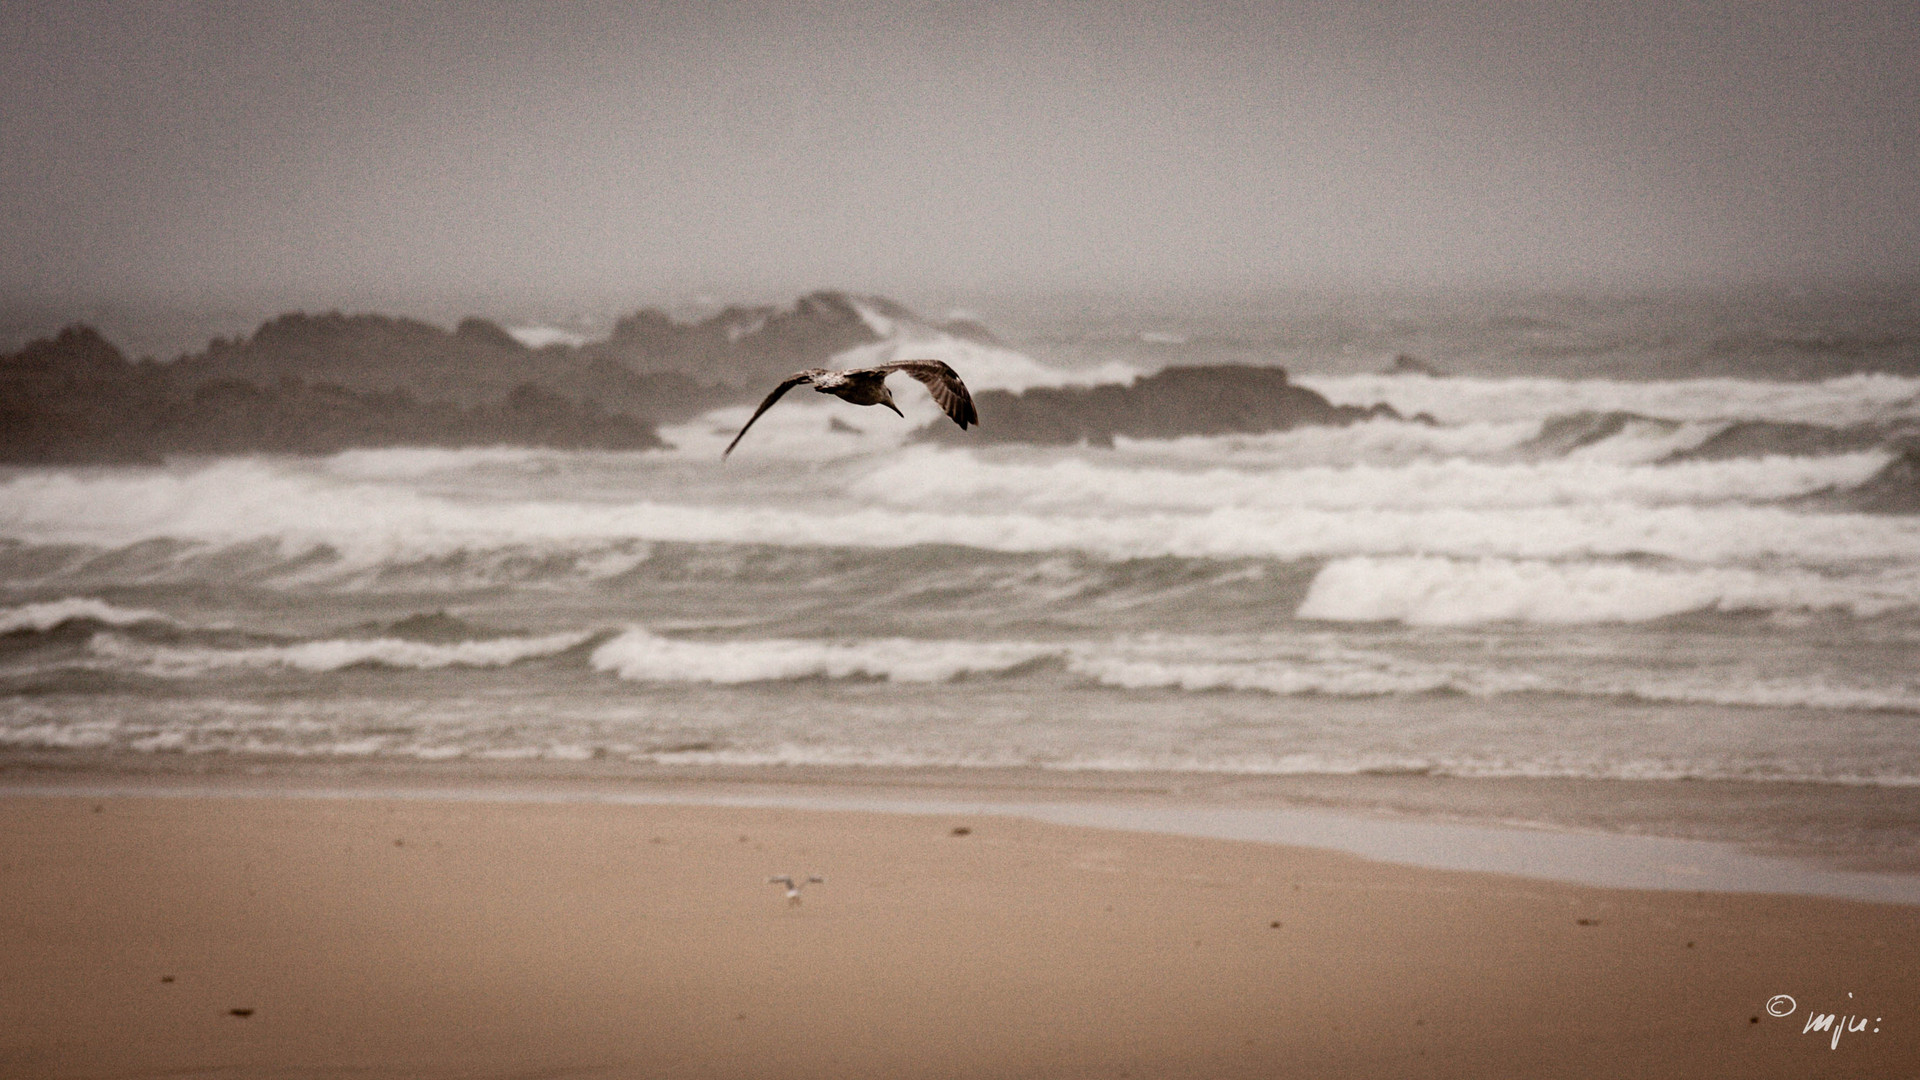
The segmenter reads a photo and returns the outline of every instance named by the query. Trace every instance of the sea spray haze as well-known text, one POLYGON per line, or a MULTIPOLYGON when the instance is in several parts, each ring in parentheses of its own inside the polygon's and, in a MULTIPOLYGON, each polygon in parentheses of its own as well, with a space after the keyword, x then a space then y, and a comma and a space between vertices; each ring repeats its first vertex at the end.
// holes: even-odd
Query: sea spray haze
MULTIPOLYGON (((334 762, 601 761, 606 769, 723 765, 935 766, 1262 776, 1510 777, 1679 791, 1890 792, 1920 784, 1920 527, 1913 492, 1920 397, 1911 339, 1873 338, 1875 354, 1754 315, 1744 337, 1639 329, 1672 368, 1748 341, 1763 376, 1787 340, 1833 351, 1829 371, 1793 381, 1735 374, 1654 378, 1605 327, 1648 320, 1647 310, 1588 302, 1588 323, 1428 322, 1368 342, 1364 364, 1333 329, 1319 347, 1213 333, 1131 313, 1026 350, 861 310, 875 338, 836 355, 846 365, 931 355, 955 366, 976 392, 1122 383, 1162 365, 1250 353, 1293 362, 1293 383, 1375 415, 1287 430, 1044 446, 928 439, 939 413, 916 387, 900 392, 907 422, 804 394, 768 413, 728 463, 718 457, 751 405, 734 403, 659 427, 668 448, 621 453, 512 447, 360 449, 324 456, 179 457, 148 466, 9 468, 0 482, 0 754, 15 764, 334 762), (1502 370, 1544 335, 1560 354, 1586 340, 1585 367, 1553 378, 1502 370), (1453 376, 1370 375, 1410 339, 1453 376)), ((1885 858, 1913 857, 1920 826, 1897 819, 1822 822, 1819 840, 1885 858)))

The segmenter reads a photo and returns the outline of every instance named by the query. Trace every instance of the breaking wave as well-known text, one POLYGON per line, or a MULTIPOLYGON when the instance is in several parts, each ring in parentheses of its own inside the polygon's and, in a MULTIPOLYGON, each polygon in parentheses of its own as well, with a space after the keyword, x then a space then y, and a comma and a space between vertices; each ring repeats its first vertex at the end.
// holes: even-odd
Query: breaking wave
POLYGON ((1455 459, 1384 465, 1309 466, 1280 471, 1225 467, 1182 469, 1107 465, 1076 456, 1041 462, 1004 462, 966 453, 918 447, 900 453, 861 478, 853 489, 874 501, 913 506, 947 506, 958 500, 1033 509, 1088 508, 1203 510, 1234 508, 1308 508, 1334 510, 1500 509, 1619 503, 1647 506, 1777 501, 1829 490, 1852 488, 1872 478, 1892 458, 1881 451, 1824 457, 1744 459, 1651 466, 1564 459, 1533 463, 1501 463, 1455 459))
POLYGON ((1487 698, 1520 694, 1615 698, 1714 705, 1920 712, 1920 684, 1849 684, 1821 675, 1753 679, 1746 672, 1675 675, 1538 670, 1535 665, 1419 660, 1385 651, 1312 639, 1294 642, 1238 637, 1152 635, 1099 642, 990 642, 900 639, 836 641, 787 639, 702 641, 668 638, 636 626, 596 647, 589 660, 594 668, 634 682, 733 685, 813 679, 870 679, 904 683, 938 683, 978 676, 1008 676, 1051 668, 1093 685, 1124 690, 1237 691, 1289 696, 1366 697, 1453 694, 1487 698))
POLYGON ((1338 466, 1356 464, 1386 465, 1445 458, 1490 458, 1508 455, 1539 431, 1538 421, 1519 420, 1442 426, 1379 417, 1344 426, 1307 425, 1284 431, 1250 434, 1180 436, 1172 439, 1137 439, 1116 434, 1113 459, 1120 462, 1139 460, 1274 467, 1338 466))
POLYGON ((297 466, 261 461, 228 461, 163 471, 26 472, 0 484, 0 530, 17 540, 44 545, 91 545, 108 550, 155 540, 223 547, 267 541, 287 559, 323 550, 324 572, 398 565, 481 552, 517 550, 557 557, 608 557, 650 541, 873 548, 944 544, 1001 552, 1079 551, 1105 558, 1335 558, 1359 555, 1432 555, 1560 560, 1638 555, 1718 563, 1781 559, 1804 565, 1911 559, 1920 548, 1920 517, 1804 512, 1780 505, 1676 503, 1688 495, 1719 498, 1800 492, 1870 473, 1876 458, 1854 455, 1765 468, 1739 462, 1700 462, 1645 472, 1611 469, 1483 469, 1468 463, 1437 465, 1419 476, 1475 506, 1425 502, 1420 483, 1363 467, 1323 472, 1325 487, 1281 477, 1208 476, 1207 483, 1150 470, 1132 482, 1088 464, 1004 467, 930 454, 879 467, 890 483, 848 481, 848 491, 898 506, 831 499, 790 506, 766 495, 718 505, 688 501, 512 499, 334 479, 297 466), (1005 490, 1007 496, 976 510, 943 493, 948 482, 1005 490), (1582 476, 1611 487, 1617 501, 1592 501, 1582 476))
POLYGON ((1735 567, 1654 567, 1624 563, 1562 563, 1503 559, 1393 558, 1356 557, 1332 561, 1317 573, 1297 614, 1299 618, 1344 622, 1375 621, 1422 625, 1467 625, 1502 621, 1558 624, 1641 622, 1695 612, 1842 610, 1860 618, 1920 607, 1920 576, 1911 569, 1880 574, 1833 576, 1805 572, 1761 571, 1735 567))
POLYGON ((1139 367, 1115 360, 1091 367, 1067 368, 1044 364, 1016 350, 970 341, 941 332, 914 334, 893 334, 880 341, 849 349, 833 356, 831 367, 863 367, 910 359, 938 359, 963 372, 967 386, 975 392, 998 389, 1017 393, 1035 387, 1128 383, 1145 372, 1139 367))
POLYGON ((292 644, 223 649, 144 644, 110 634, 96 635, 89 644, 90 653, 120 669, 156 677, 189 678, 229 669, 284 669, 308 672, 333 672, 361 666, 424 670, 452 667, 498 668, 530 659, 561 654, 582 645, 594 635, 586 631, 533 636, 506 637, 441 644, 394 638, 314 640, 292 644))
POLYGON ((920 683, 946 682, 967 674, 1001 673, 1048 655, 1054 650, 1038 645, 995 642, 884 640, 843 643, 784 639, 714 642, 685 641, 660 637, 644 629, 633 628, 595 648, 591 658, 592 667, 635 681, 689 681, 725 684, 817 678, 871 678, 920 683))
POLYGON ((1816 382, 1777 382, 1724 378, 1646 382, 1603 379, 1578 380, 1468 377, 1436 378, 1418 375, 1300 375, 1295 381, 1318 391, 1337 404, 1369 405, 1384 401, 1407 416, 1425 412, 1446 424, 1532 420, 1577 412, 1626 412, 1673 421, 1767 420, 1828 425, 1857 425, 1920 416, 1920 378, 1880 374, 1854 374, 1816 382))
POLYGON ((26 631, 44 633, 69 622, 84 621, 106 626, 123 627, 147 623, 170 624, 174 621, 160 611, 121 608, 95 598, 66 598, 53 601, 27 604, 10 608, 0 608, 0 635, 26 631))

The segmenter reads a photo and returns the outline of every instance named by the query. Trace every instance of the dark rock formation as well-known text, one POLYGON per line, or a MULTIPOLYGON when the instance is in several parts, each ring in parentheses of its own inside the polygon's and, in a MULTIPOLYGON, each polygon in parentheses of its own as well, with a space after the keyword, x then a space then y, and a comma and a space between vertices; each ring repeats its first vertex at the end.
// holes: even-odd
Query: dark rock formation
POLYGON ((354 391, 380 393, 401 390, 423 400, 444 401, 468 407, 496 402, 522 385, 534 384, 575 400, 592 400, 605 409, 666 421, 681 420, 739 396, 731 387, 709 387, 683 376, 644 376, 606 357, 563 347, 529 350, 495 323, 480 318, 466 318, 451 332, 416 320, 368 314, 350 316, 334 312, 318 315, 291 313, 266 322, 247 340, 214 339, 203 353, 183 357, 168 367, 175 382, 184 387, 234 379, 268 387, 286 378, 327 384, 354 391))
POLYGON ((250 338, 242 340, 214 339, 203 353, 180 358, 172 367, 179 379, 188 384, 238 379, 266 386, 286 377, 323 382, 355 390, 438 389, 431 397, 470 403, 497 397, 519 383, 537 378, 540 361, 497 326, 470 319, 454 334, 417 320, 370 314, 348 316, 336 311, 322 314, 289 313, 263 323, 250 338))
POLYGON ((0 359, 0 460, 19 462, 143 461, 164 453, 329 452, 350 446, 516 443, 563 447, 632 448, 660 445, 654 422, 678 422, 723 404, 754 400, 793 370, 825 364, 835 353, 880 339, 861 309, 882 320, 919 321, 909 310, 884 299, 817 291, 788 309, 731 307, 699 323, 681 324, 654 310, 622 318, 607 341, 531 349, 486 318, 465 318, 451 331, 413 319, 374 314, 291 313, 266 321, 250 337, 215 338, 201 351, 168 364, 134 363, 92 329, 76 325, 0 359))
POLYGON ((1281 431, 1304 425, 1342 425, 1373 417, 1399 418, 1389 406, 1336 406, 1312 390, 1292 385, 1281 367, 1219 366, 1169 368, 1128 385, 1034 388, 1018 394, 995 390, 973 395, 981 419, 978 430, 962 433, 935 426, 919 437, 945 442, 1017 442, 1046 445, 1088 444, 1111 447, 1114 437, 1166 439, 1180 436, 1281 431))
MULTIPOLYGON (((824 365, 835 353, 881 340, 847 294, 822 291, 803 296, 792 309, 731 306, 698 323, 678 323, 658 310, 643 310, 618 321, 607 341, 582 346, 585 355, 611 359, 639 373, 674 373, 704 382, 725 383, 749 389, 776 384, 792 371, 824 365)), ((884 318, 913 319, 912 312, 881 298, 861 298, 860 303, 884 318)))
POLYGON ((1380 373, 1387 375, 1423 375, 1435 378, 1445 378, 1445 373, 1430 363, 1410 354, 1403 353, 1396 355, 1391 365, 1380 373))
POLYGON ((152 462, 169 453, 329 453, 354 447, 411 446, 537 445, 564 448, 640 449, 664 446, 652 423, 579 401, 529 380, 491 399, 468 405, 445 399, 424 400, 406 385, 361 390, 292 373, 293 358, 305 356, 318 370, 354 371, 377 343, 409 338, 430 354, 455 338, 480 338, 490 350, 500 343, 472 320, 453 335, 422 324, 371 316, 348 320, 336 317, 278 319, 246 343, 216 341, 196 365, 133 364, 92 329, 78 325, 0 359, 0 461, 31 464, 152 462), (226 356, 255 364, 261 380, 231 377, 195 378, 220 369, 226 356))
POLYGON ((170 383, 154 364, 131 365, 120 351, 88 326, 69 326, 53 338, 32 341, 19 352, 0 357, 0 461, 12 463, 100 463, 154 459, 152 429, 170 402, 170 383))

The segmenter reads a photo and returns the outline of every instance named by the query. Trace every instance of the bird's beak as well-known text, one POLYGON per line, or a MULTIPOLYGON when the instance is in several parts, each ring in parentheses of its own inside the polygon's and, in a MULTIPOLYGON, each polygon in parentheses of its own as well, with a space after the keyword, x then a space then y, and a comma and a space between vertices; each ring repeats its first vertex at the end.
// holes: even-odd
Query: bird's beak
POLYGON ((880 401, 897 414, 904 418, 904 414, 897 406, 890 397, 880 401))

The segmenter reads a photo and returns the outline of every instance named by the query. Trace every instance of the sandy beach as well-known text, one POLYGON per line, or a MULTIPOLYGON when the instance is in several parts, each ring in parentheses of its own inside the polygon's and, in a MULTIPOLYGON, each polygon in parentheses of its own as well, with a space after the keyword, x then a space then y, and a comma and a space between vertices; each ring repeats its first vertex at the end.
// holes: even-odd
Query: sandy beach
POLYGON ((24 1077, 249 1076, 296 1077, 1155 1077, 1900 1076, 1920 1071, 1920 955, 1913 907, 1820 898, 1602 889, 1520 877, 1396 866, 1320 850, 1049 825, 1010 817, 881 814, 785 809, 426 799, 18 795, 0 798, 0 1075, 24 1077), (792 872, 825 876, 793 907, 766 877, 792 872), (1825 1012, 1848 1032, 1804 1031, 1825 1012))

